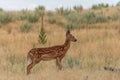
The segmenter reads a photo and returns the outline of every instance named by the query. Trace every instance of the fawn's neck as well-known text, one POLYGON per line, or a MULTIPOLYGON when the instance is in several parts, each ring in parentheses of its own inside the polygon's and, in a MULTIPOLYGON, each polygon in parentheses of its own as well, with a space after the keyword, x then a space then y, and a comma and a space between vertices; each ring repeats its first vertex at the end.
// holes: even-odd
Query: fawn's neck
POLYGON ((64 44, 63 45, 65 50, 67 51, 69 49, 70 45, 70 40, 68 39, 66 39, 64 44))

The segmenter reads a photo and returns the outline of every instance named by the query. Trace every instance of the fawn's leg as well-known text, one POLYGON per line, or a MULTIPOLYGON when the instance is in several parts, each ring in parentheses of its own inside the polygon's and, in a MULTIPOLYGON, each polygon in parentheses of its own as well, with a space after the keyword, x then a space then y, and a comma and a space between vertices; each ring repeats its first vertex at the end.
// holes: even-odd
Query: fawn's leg
POLYGON ((27 66, 27 76, 30 72, 30 71, 34 65, 33 66, 34 63, 33 62, 27 66))
POLYGON ((27 68, 27 76, 30 72, 31 67, 32 68, 33 63, 32 63, 28 65, 27 68))
POLYGON ((59 70, 61 70, 62 69, 61 60, 58 56, 56 59, 56 65, 57 65, 59 70))
POLYGON ((27 67, 27 74, 29 74, 31 69, 34 67, 32 66, 34 66, 38 63, 39 63, 41 59, 34 59, 31 64, 30 63, 27 67))

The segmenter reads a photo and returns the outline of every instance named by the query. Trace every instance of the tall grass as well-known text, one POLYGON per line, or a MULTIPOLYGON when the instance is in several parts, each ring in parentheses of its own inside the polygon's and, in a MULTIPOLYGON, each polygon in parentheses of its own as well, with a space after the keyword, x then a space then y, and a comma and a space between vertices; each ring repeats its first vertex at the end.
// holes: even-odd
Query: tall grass
POLYGON ((7 67, 7 71, 10 73, 14 74, 21 73, 19 72, 25 73, 26 64, 26 60, 25 57, 18 57, 14 54, 11 54, 7 55, 6 59, 8 63, 7 67))

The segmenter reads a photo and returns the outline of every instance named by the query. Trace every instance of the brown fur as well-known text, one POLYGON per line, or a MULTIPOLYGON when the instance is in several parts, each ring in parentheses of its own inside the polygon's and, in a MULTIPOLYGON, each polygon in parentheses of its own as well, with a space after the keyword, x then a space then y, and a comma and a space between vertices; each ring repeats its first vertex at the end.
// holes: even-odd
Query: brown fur
POLYGON ((70 46, 70 42, 73 41, 73 42, 77 41, 75 37, 71 35, 69 29, 66 33, 66 39, 64 44, 62 45, 55 46, 51 47, 41 48, 34 48, 29 51, 27 57, 27 59, 29 63, 27 67, 27 74, 29 74, 31 69, 33 69, 31 68, 42 60, 47 61, 45 60, 56 59, 56 64, 61 71, 62 68, 61 61, 65 55, 65 54, 69 48, 70 46))

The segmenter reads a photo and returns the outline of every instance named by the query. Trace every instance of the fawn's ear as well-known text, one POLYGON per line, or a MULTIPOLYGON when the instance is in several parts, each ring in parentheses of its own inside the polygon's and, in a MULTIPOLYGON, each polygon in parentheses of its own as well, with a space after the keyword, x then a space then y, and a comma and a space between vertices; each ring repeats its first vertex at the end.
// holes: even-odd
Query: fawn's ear
POLYGON ((69 33, 70 35, 70 30, 67 30, 66 35, 66 37, 69 33))

